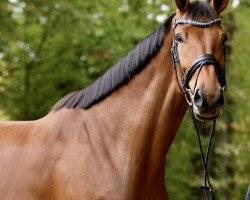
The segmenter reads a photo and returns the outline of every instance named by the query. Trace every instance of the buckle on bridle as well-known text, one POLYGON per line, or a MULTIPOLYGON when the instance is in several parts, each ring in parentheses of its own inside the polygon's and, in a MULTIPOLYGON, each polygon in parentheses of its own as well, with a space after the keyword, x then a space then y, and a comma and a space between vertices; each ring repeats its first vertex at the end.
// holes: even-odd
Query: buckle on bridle
POLYGON ((186 89, 183 90, 185 91, 185 97, 186 101, 191 108, 193 104, 192 100, 194 97, 193 93, 192 93, 191 89, 187 89, 188 88, 182 87, 186 89))
POLYGON ((202 190, 213 192, 213 188, 208 186, 199 186, 199 189, 202 190))
MULTIPOLYGON (((212 195, 212 200, 215 200, 215 194, 213 190, 212 186, 200 186, 199 189, 204 191, 209 194, 206 195, 210 194, 208 195, 211 197, 212 195)), ((208 199, 208 196, 207 197, 208 199)))

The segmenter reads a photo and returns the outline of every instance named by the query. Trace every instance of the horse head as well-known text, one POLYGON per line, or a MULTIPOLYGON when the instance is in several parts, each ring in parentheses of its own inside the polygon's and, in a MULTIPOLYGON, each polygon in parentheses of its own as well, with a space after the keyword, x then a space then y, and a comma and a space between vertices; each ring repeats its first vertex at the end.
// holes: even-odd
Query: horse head
POLYGON ((226 87, 225 74, 225 44, 227 37, 220 24, 220 13, 224 11, 228 3, 228 0, 212 0, 210 4, 198 2, 189 3, 189 0, 176 0, 177 10, 176 15, 173 20, 173 28, 174 34, 172 50, 171 51, 178 81, 186 97, 188 103, 191 107, 196 118, 202 121, 207 120, 213 120, 220 114, 220 109, 224 103, 224 99, 223 94, 226 87), (202 9, 206 6, 210 6, 212 9, 202 9), (204 12, 194 12, 194 10, 204 10, 204 12))

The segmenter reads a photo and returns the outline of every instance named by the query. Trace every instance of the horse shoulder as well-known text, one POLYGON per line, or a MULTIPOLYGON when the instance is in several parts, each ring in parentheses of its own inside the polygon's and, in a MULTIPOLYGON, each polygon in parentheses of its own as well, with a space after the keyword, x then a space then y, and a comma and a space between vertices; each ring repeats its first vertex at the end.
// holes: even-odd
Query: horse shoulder
POLYGON ((120 184, 123 185, 123 181, 116 168, 116 163, 111 162, 112 160, 109 149, 105 146, 108 136, 104 134, 103 126, 99 127, 101 122, 97 123, 95 113, 89 110, 68 109, 64 109, 51 114, 51 116, 48 116, 48 121, 52 122, 52 133, 55 140, 54 144, 61 144, 63 148, 62 147, 57 157, 57 161, 54 166, 54 186, 57 192, 57 196, 61 199, 66 197, 70 197, 73 199, 107 199, 117 199, 117 195, 123 193, 123 189, 121 190, 120 184), (93 196, 93 194, 88 192, 93 188, 95 188, 99 192, 93 196))

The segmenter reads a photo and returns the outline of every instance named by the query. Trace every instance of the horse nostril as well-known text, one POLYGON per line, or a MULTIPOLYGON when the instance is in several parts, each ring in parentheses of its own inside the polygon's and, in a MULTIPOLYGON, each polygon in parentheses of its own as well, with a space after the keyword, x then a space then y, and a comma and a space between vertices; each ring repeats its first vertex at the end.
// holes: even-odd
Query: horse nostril
POLYGON ((194 98, 194 105, 198 107, 202 107, 206 106, 206 101, 200 89, 198 89, 195 91, 194 98))
POLYGON ((193 98, 193 102, 196 107, 204 109, 213 108, 215 108, 220 107, 224 105, 224 95, 222 90, 219 94, 209 101, 207 99, 204 95, 202 91, 203 90, 197 89, 194 94, 193 98))

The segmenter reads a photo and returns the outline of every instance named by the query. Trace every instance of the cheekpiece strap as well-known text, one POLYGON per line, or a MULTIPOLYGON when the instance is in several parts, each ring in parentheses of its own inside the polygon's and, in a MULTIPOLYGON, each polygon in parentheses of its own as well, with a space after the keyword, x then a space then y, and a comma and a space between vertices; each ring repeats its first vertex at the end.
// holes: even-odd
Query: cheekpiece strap
POLYGON ((175 19, 174 30, 178 24, 190 24, 195 26, 204 27, 210 26, 217 23, 217 24, 221 24, 221 19, 219 18, 206 22, 204 22, 188 19, 175 19))

